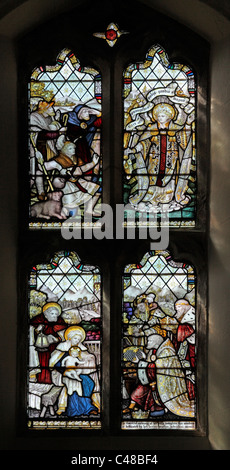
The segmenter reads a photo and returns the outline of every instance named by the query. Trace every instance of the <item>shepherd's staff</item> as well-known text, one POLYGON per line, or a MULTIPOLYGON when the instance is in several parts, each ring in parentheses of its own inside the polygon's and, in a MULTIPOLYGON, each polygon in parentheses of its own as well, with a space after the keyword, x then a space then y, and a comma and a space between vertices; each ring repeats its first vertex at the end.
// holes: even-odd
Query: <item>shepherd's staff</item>
POLYGON ((68 120, 68 113, 67 113, 63 115, 63 121, 64 127, 66 127, 68 120))
POLYGON ((51 190, 52 191, 54 191, 54 189, 49 177, 49 176, 44 164, 44 160, 43 156, 40 151, 37 150, 34 140, 31 134, 30 133, 30 137, 34 150, 35 150, 35 154, 36 158, 41 166, 44 173, 46 177, 51 190))

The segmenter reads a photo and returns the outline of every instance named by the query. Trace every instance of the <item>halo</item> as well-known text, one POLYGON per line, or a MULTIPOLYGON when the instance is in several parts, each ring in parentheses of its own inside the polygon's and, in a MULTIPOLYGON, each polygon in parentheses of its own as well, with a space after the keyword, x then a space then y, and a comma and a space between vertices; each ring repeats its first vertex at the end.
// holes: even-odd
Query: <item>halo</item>
POLYGON ((74 332, 78 332, 80 333, 82 337, 82 341, 84 341, 86 335, 85 331, 82 327, 76 326, 72 326, 70 327, 65 331, 64 336, 67 341, 68 339, 68 337, 69 333, 76 331, 74 332))
POLYGON ((179 299, 175 301, 175 306, 176 304, 185 305, 189 305, 189 301, 185 299, 179 299))
POLYGON ((53 302, 50 302, 46 303, 43 307, 43 312, 45 312, 48 308, 52 308, 53 307, 57 309, 58 309, 59 313, 61 313, 61 306, 57 303, 53 302))
POLYGON ((156 115, 158 111, 166 108, 167 110, 167 114, 173 119, 175 118, 176 112, 174 108, 171 104, 162 102, 154 106, 153 110, 152 111, 153 117, 155 121, 156 119, 156 115))

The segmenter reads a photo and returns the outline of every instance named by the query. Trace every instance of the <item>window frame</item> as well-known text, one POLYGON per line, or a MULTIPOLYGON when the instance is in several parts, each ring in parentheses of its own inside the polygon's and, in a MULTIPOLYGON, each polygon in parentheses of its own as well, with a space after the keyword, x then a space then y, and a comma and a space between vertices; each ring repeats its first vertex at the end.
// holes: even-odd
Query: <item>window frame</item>
MULTIPOLYGON (((51 431, 55 435, 79 437, 90 436, 140 436, 149 439, 153 436, 207 436, 207 358, 208 238, 209 216, 208 204, 209 194, 209 85, 208 77, 209 65, 209 46, 207 42, 185 27, 145 6, 135 0, 131 11, 128 5, 120 5, 116 2, 102 6, 103 20, 99 16, 95 22, 97 7, 90 2, 73 10, 71 17, 68 13, 56 18, 45 24, 43 30, 43 40, 37 40, 40 28, 25 35, 20 41, 17 49, 18 71, 18 141, 19 151, 18 174, 19 185, 18 252, 18 399, 17 407, 18 433, 32 436, 25 423, 26 401, 26 384, 21 385, 27 367, 24 344, 27 339, 27 276, 32 263, 49 261, 54 252, 65 250, 76 251, 84 264, 93 264, 99 266, 102 276, 103 323, 102 374, 105 386, 102 391, 102 403, 105 409, 102 414, 103 430, 95 432, 91 430, 51 431), (190 66, 195 73, 197 86, 197 122, 196 134, 197 152, 197 223, 195 228, 170 228, 169 249, 173 259, 187 261, 195 267, 197 274, 197 317, 199 321, 198 342, 198 415, 196 431, 121 431, 120 426, 120 382, 113 378, 120 378, 121 367, 120 362, 122 288, 121 283, 123 271, 126 264, 138 262, 150 248, 150 239, 138 241, 138 232, 135 240, 115 240, 115 222, 114 224, 114 240, 93 240, 64 240, 56 230, 28 230, 29 191, 25 191, 25 183, 29 189, 28 144, 27 132, 28 120, 27 116, 28 108, 27 88, 32 70, 42 64, 50 65, 64 47, 70 48, 79 60, 82 66, 92 66, 100 71, 102 76, 102 115, 111 117, 107 120, 104 116, 102 133, 103 181, 103 202, 110 204, 115 215, 116 204, 122 203, 123 122, 122 79, 124 69, 131 63, 143 61, 148 49, 155 44, 160 44, 168 55, 170 62, 180 62, 190 66), (93 37, 93 32, 102 31, 113 20, 121 29, 128 31, 127 35, 121 36, 114 47, 110 48, 104 40, 93 37), (80 12, 83 19, 88 19, 85 31, 83 21, 78 31, 74 30, 74 23, 80 12), (50 31, 55 33, 55 42, 50 31), (86 16, 90 5, 90 16, 86 16), (103 253, 99 252, 103 242, 103 253)), ((42 431, 50 436, 50 430, 42 431)))

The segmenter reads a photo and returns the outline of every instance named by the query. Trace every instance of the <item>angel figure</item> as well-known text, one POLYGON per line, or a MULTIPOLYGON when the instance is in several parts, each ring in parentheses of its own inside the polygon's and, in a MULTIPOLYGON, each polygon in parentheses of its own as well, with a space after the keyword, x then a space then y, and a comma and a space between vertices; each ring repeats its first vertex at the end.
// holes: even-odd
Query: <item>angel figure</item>
POLYGON ((163 95, 141 107, 132 109, 130 113, 132 119, 125 128, 129 136, 127 148, 125 150, 125 165, 129 172, 136 181, 130 192, 129 202, 136 210, 153 212, 178 210, 189 204, 191 198, 188 194, 188 179, 191 171, 192 151, 192 141, 193 137, 192 124, 194 117, 191 106, 183 107, 177 105, 167 96, 163 95))

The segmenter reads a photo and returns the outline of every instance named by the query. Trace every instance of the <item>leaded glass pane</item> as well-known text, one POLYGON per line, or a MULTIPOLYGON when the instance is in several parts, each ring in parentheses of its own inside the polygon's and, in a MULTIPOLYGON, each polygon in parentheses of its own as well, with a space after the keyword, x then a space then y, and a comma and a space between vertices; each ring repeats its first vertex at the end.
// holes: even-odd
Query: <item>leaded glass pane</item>
POLYGON ((101 277, 99 269, 95 266, 83 265, 77 254, 73 252, 58 252, 48 264, 35 265, 31 270, 29 278, 29 315, 28 319, 29 333, 29 350, 27 403, 28 409, 28 427, 34 429, 97 429, 101 427, 101 332, 101 277))
POLYGON ((88 67, 83 68, 73 53, 65 48, 58 56, 56 66, 40 66, 33 71, 29 85, 29 146, 30 168, 30 228, 59 228, 61 223, 71 217, 77 216, 80 222, 85 214, 92 218, 98 215, 97 210, 101 200, 101 126, 101 76, 98 70, 88 67))
POLYGON ((123 164, 124 172, 123 199, 125 204, 129 204, 131 212, 136 210, 136 219, 139 213, 156 214, 168 212, 170 226, 195 226, 196 186, 196 143, 195 136, 196 88, 194 72, 188 66, 177 63, 170 63, 165 52, 158 44, 149 50, 144 62, 129 65, 124 72, 123 96, 124 100, 124 157, 123 164))
POLYGON ((139 263, 126 266, 123 274, 122 347, 122 429, 189 429, 196 429, 196 357, 197 353, 196 328, 196 281, 194 269, 191 265, 181 262, 175 262, 168 251, 156 251, 147 253, 139 263))

